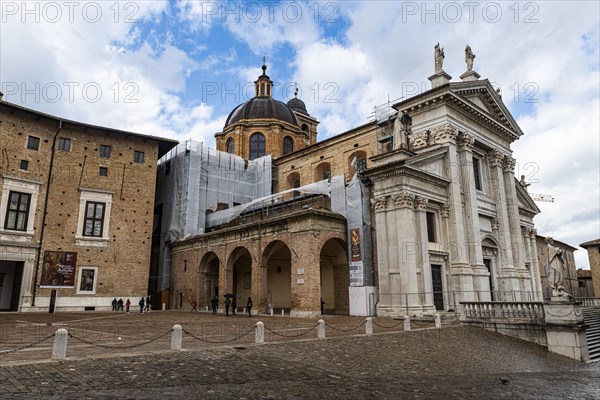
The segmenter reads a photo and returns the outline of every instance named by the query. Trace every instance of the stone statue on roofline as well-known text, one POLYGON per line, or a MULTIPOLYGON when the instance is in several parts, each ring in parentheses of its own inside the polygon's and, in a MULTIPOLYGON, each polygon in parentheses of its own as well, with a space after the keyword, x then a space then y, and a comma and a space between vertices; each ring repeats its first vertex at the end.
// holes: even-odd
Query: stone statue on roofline
POLYGON ((563 251, 554 245, 553 237, 546 237, 547 244, 548 270, 548 277, 549 285, 552 290, 552 297, 566 300, 572 298, 565 290, 564 285, 564 266, 563 251))
POLYGON ((437 43, 434 48, 435 74, 443 72, 443 63, 445 55, 444 56, 444 51, 443 47, 440 47, 439 43, 437 43))
POLYGON ((397 116, 394 122, 393 129, 393 137, 394 149, 409 149, 409 145, 408 136, 411 132, 412 120, 405 109, 402 114, 397 116))
POLYGON ((465 49, 465 61, 467 65, 467 71, 472 71, 473 69, 474 60, 476 56, 473 53, 471 48, 468 44, 465 49))

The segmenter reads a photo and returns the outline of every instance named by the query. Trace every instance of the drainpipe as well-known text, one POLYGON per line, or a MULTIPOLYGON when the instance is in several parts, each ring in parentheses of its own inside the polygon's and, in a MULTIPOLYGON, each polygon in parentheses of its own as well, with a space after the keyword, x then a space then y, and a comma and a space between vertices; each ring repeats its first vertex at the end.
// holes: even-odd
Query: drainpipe
POLYGON ((51 150, 51 155, 46 189, 45 198, 42 216, 42 220, 40 234, 40 242, 36 253, 35 270, 33 285, 33 289, 32 302, 31 306, 34 307, 35 305, 36 296, 38 284, 37 283, 39 272, 39 268, 41 252, 42 247, 44 238, 46 216, 48 207, 48 203, 53 167, 55 152, 56 141, 59 134, 62 128, 62 119, 59 120, 58 128, 53 138, 51 150))

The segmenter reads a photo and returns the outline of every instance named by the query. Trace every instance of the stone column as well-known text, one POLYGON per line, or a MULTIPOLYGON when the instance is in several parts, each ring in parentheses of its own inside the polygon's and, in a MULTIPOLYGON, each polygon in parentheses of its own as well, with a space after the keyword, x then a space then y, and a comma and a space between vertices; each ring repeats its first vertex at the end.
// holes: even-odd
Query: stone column
POLYGON ((388 195, 382 195, 371 199, 371 203, 375 219, 377 250, 379 290, 378 315, 380 308, 388 310, 392 303, 389 276, 389 271, 390 267, 388 257, 387 236, 386 232, 387 228, 386 212, 388 195))
POLYGON ((488 154, 491 177, 491 184, 496 205, 496 217, 498 224, 498 231, 497 236, 500 246, 501 263, 498 274, 502 282, 503 292, 498 300, 513 301, 513 295, 505 291, 510 291, 514 293, 520 290, 518 275, 514 266, 510 227, 504 182, 502 167, 504 156, 499 150, 493 150, 488 154))
MULTIPOLYGON (((253 262, 251 268, 251 294, 253 302, 252 313, 254 315, 267 309, 267 265, 263 266, 258 263, 253 262)), ((241 306, 244 307, 247 299, 243 299, 241 306)))
POLYGON ((469 263, 466 248, 466 242, 464 218, 461 190, 460 162, 458 158, 457 148, 456 144, 457 132, 453 127, 448 124, 436 129, 433 142, 443 144, 447 143, 448 149, 447 168, 451 172, 449 190, 448 203, 450 207, 449 218, 449 242, 444 244, 449 248, 450 257, 451 273, 453 280, 453 285, 457 293, 457 301, 474 301, 473 288, 473 272, 469 263))
POLYGON ((483 263, 483 256, 481 244, 481 236, 477 196, 477 191, 474 184, 475 180, 473 168, 473 158, 472 151, 475 141, 472 136, 461 131, 458 136, 458 147, 462 178, 462 185, 465 208, 465 225, 466 243, 469 262, 473 271, 473 280, 474 290, 479 292, 479 300, 490 301, 490 290, 487 269, 483 263))
POLYGON ((521 297, 517 297, 517 300, 528 300, 527 292, 531 292, 530 277, 531 277, 524 264, 524 257, 525 253, 522 239, 518 205, 516 194, 514 171, 516 161, 513 157, 505 156, 503 160, 503 177, 506 194, 506 200, 509 222, 509 226, 512 248, 513 258, 513 262, 518 274, 519 280, 519 286, 521 297))
POLYGON ((433 300, 433 293, 431 267, 429 260, 429 253, 427 223, 426 214, 428 199, 419 196, 415 196, 414 207, 415 205, 417 225, 419 233, 416 238, 419 242, 418 251, 418 264, 421 270, 421 276, 422 286, 424 293, 424 299, 423 310, 426 312, 430 312, 435 313, 435 308, 433 300))
POLYGON ((400 290, 404 307, 408 306, 409 313, 415 312, 420 313, 422 312, 419 296, 419 292, 417 274, 417 252, 418 252, 414 206, 414 195, 406 191, 392 195, 392 199, 396 208, 396 225, 400 274, 400 290))
POLYGON ((541 280, 541 276, 540 272, 538 259, 536 238, 537 232, 535 229, 527 229, 528 237, 530 245, 529 248, 529 254, 531 259, 532 265, 533 276, 532 277, 533 282, 532 287, 535 293, 535 301, 543 301, 543 290, 541 280))

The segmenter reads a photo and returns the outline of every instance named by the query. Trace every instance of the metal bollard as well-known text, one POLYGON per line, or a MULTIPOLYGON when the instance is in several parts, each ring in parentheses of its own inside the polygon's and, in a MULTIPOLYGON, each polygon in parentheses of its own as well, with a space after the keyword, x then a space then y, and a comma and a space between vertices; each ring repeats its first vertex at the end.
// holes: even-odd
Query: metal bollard
POLYGON ((55 334, 52 352, 52 359, 57 360, 62 360, 66 359, 68 331, 62 328, 57 330, 55 334))
POLYGON ((323 339, 326 338, 325 325, 325 321, 321 319, 319 319, 318 322, 317 330, 317 334, 319 339, 323 339))
POLYGON ((410 331, 411 329, 410 318, 408 315, 404 317, 404 331, 410 331))
POLYGON ((256 323, 255 339, 255 343, 258 344, 264 344, 264 323, 260 321, 256 323))
POLYGON ((435 328, 439 328, 438 329, 442 327, 441 321, 441 317, 439 313, 436 313, 435 316, 435 328))
POLYGON ((371 316, 366 318, 365 328, 366 332, 365 332, 367 336, 369 336, 373 334, 373 324, 371 316))
POLYGON ((182 349, 182 328, 179 324, 175 324, 172 329, 171 346, 171 350, 181 351, 182 349))

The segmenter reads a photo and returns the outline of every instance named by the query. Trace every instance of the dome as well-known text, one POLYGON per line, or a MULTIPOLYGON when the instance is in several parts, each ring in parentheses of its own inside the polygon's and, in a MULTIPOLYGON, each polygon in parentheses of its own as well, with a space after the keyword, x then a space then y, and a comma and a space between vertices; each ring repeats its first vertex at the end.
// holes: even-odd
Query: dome
POLYGON ((289 123, 298 126, 298 122, 294 113, 290 107, 284 103, 267 96, 257 96, 233 109, 226 120, 225 127, 242 120, 263 119, 275 119, 289 123))
POLYGON ((291 108, 293 110, 297 112, 299 112, 306 115, 309 115, 307 111, 305 103, 301 100, 296 97, 294 97, 288 101, 287 106, 291 108))

